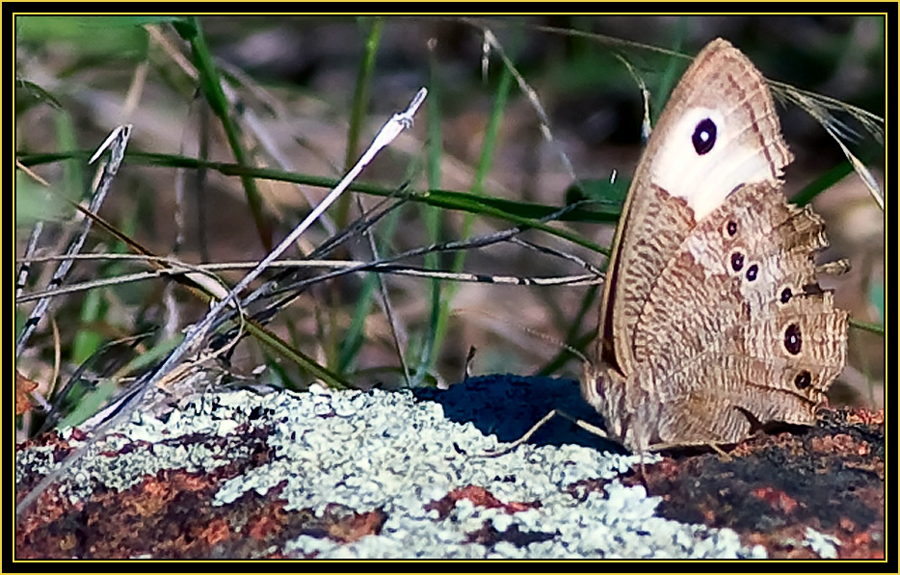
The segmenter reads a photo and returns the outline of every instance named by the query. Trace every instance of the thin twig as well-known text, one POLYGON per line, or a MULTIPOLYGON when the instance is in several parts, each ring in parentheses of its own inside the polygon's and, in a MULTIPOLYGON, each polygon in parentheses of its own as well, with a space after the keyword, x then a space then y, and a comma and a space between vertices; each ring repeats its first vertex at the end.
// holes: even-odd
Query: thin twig
MULTIPOLYGON (((412 387, 411 385, 408 367, 406 363, 404 350, 407 338, 405 332, 399 324, 392 307, 386 287, 385 283, 381 274, 377 274, 376 278, 379 288, 383 308, 389 323, 397 354, 403 373, 404 379, 408 387, 412 387), (403 336, 403 341, 401 344, 401 333, 403 336)), ((372 257, 377 260, 379 257, 377 246, 372 233, 372 228, 368 227, 363 233, 367 239, 372 257)), ((361 215, 365 215, 366 211, 361 197, 356 196, 357 205, 361 215)))
MULTIPOLYGON (((93 195, 90 204, 90 211, 97 213, 102 204, 124 157, 125 149, 131 134, 132 126, 128 124, 116 128, 103 143, 88 162, 92 163, 109 147, 111 154, 110 160, 103 168, 101 178, 93 195)), ((37 327, 42 317, 51 303, 49 296, 37 303, 25 324, 16 345, 16 358, 20 356, 28 340, 37 327)), ((82 222, 82 229, 66 251, 67 255, 77 254, 83 246, 93 222, 90 218, 85 218, 82 222)), ((73 260, 69 259, 62 261, 59 267, 48 285, 48 290, 54 290, 62 284, 72 265, 73 260)))

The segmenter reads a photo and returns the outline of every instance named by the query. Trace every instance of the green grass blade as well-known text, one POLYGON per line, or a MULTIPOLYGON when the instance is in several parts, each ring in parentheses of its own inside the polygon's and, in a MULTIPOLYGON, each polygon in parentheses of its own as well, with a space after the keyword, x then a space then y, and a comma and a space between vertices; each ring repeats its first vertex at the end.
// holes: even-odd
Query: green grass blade
MULTIPOLYGON (((187 30, 185 39, 189 42, 200 79, 201 87, 211 108, 221 122, 230 147, 238 166, 250 166, 248 155, 241 144, 238 127, 230 115, 231 108, 222 88, 222 79, 214 63, 200 26, 199 20, 195 17, 193 21, 193 28, 180 27, 178 31, 187 30)), ((272 250, 272 231, 263 213, 262 200, 253 178, 247 173, 241 173, 240 177, 255 225, 262 244, 267 252, 272 250)))

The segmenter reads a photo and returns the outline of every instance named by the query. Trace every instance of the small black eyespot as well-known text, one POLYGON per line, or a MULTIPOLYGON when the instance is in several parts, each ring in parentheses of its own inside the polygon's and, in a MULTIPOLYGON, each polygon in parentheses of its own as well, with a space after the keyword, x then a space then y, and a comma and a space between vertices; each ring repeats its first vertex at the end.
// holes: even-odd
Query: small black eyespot
POLYGON ((731 256, 731 265, 732 269, 736 272, 740 271, 743 267, 744 263, 744 256, 739 252, 734 252, 731 256))
POLYGON ((710 118, 705 118, 698 123, 692 136, 692 143, 695 150, 698 155, 704 155, 713 149, 716 142, 716 137, 717 129, 715 124, 710 118))
POLYGON ((726 226, 726 230, 728 235, 733 237, 737 232, 738 227, 737 223, 733 221, 729 221, 726 226))
POLYGON ((811 375, 809 371, 804 370, 799 373, 795 376, 794 383, 797 388, 801 390, 808 388, 811 384, 811 375))
POLYGON ((785 349, 791 354, 796 355, 800 353, 802 345, 802 340, 800 327, 796 324, 790 324, 785 331, 784 340, 785 349))
POLYGON ((793 295, 791 289, 786 287, 782 291, 780 295, 780 300, 783 305, 789 302, 793 295))
POLYGON ((752 264, 748 269, 746 273, 746 277, 748 281, 755 281, 757 277, 758 272, 758 268, 757 264, 752 264))

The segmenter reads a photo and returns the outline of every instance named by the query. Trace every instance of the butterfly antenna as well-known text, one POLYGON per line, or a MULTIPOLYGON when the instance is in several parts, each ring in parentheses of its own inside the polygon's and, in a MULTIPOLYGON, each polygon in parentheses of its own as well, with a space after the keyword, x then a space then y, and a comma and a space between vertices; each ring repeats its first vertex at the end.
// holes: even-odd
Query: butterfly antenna
POLYGON ((487 317, 513 327, 534 337, 549 343, 554 347, 560 348, 564 349, 576 357, 586 366, 593 366, 592 362, 580 351, 563 341, 525 325, 511 320, 507 317, 501 317, 481 309, 458 308, 451 311, 451 315, 475 314, 487 317))

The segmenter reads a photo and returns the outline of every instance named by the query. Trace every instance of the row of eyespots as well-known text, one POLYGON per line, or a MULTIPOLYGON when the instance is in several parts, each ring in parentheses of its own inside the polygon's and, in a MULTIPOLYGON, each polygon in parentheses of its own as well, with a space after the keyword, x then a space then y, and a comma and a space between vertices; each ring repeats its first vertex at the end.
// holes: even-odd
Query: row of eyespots
MULTIPOLYGON (((784 347, 790 355, 798 355, 802 349, 802 335, 800 327, 797 323, 791 323, 786 327, 784 335, 784 347)), ((802 370, 794 377, 794 385, 801 390, 808 388, 811 384, 812 377, 810 371, 802 370)), ((745 263, 745 255, 739 251, 733 251, 730 257, 731 269, 736 273, 742 271, 745 263)), ((739 227, 737 222, 730 220, 724 225, 724 231, 728 236, 733 237, 737 235, 739 227)), ((759 270, 758 265, 754 263, 747 268, 745 275, 747 281, 752 282, 757 279, 759 270)), ((793 290, 789 287, 785 287, 780 292, 779 301, 783 304, 787 304, 793 296, 793 290)))

